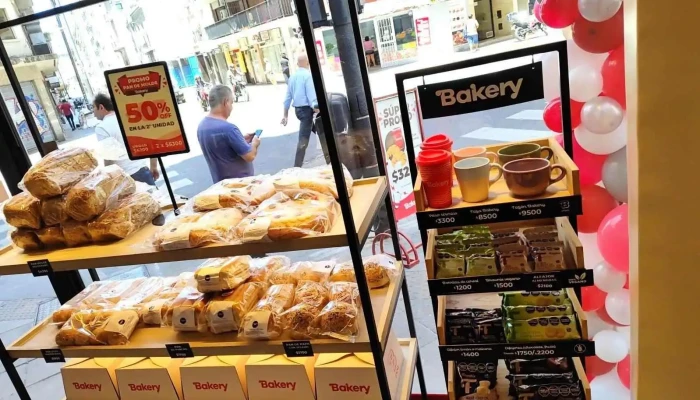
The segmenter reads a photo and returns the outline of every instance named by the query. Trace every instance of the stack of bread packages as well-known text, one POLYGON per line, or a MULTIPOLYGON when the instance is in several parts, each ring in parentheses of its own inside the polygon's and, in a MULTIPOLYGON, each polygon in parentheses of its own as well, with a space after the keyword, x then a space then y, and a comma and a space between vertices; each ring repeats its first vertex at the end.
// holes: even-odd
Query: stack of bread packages
MULTIPOLYGON (((339 212, 337 187, 330 165, 309 169, 294 168, 284 170, 273 176, 263 175, 244 178, 227 179, 217 183, 194 197, 180 216, 167 223, 154 237, 154 246, 160 251, 199 247, 215 243, 241 243, 293 239, 322 234, 330 231, 339 212)), ((348 192, 352 193, 353 178, 344 167, 344 177, 348 192)))
POLYGON ((73 247, 98 242, 124 239, 157 216, 161 212, 158 203, 147 193, 135 193, 136 188, 134 180, 117 166, 98 167, 98 162, 86 148, 59 149, 48 154, 26 173, 23 180, 26 190, 10 199, 5 205, 3 211, 8 223, 18 229, 10 233, 15 246, 28 251, 66 246, 73 247))

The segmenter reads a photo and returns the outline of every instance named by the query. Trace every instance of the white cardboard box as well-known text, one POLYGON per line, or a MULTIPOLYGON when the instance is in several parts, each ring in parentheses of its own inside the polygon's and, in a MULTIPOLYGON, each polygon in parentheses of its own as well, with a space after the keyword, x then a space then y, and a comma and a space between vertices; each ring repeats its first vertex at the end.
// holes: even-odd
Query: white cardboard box
MULTIPOLYGON (((138 362, 117 369, 116 373, 121 400, 183 400, 180 379, 180 366, 184 360, 180 359, 162 358, 142 358, 138 362)), ((199 360, 204 357, 198 357, 199 360)))
POLYGON ((184 400, 225 400, 230 399, 243 400, 247 398, 245 366, 249 356, 213 356, 202 359, 186 359, 180 367, 181 378, 184 400))
POLYGON ((61 370, 66 396, 72 400, 119 400, 119 396, 117 387, 116 372, 117 368, 136 362, 141 359, 135 358, 99 358, 91 359, 82 358, 70 360, 61 370))
MULTIPOLYGON (((315 366, 315 372, 317 400, 382 400, 372 353, 326 353, 318 356, 315 366)), ((393 331, 389 335, 384 354, 384 365, 392 398, 396 399, 404 360, 403 353, 393 331)))
POLYGON ((245 367, 248 393, 248 400, 315 400, 314 387, 314 367, 315 357, 298 357, 290 358, 283 355, 254 355, 249 357, 245 367))

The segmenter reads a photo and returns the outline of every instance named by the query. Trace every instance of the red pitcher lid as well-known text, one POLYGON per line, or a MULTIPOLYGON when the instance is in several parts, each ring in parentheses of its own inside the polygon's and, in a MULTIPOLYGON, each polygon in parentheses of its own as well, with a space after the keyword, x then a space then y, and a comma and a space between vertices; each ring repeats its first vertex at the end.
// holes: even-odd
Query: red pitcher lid
POLYGON ((425 150, 421 150, 418 155, 416 159, 416 163, 421 166, 430 166, 450 162, 451 158, 451 154, 446 150, 432 149, 425 150))
POLYGON ((445 147, 449 147, 453 144, 453 140, 448 136, 444 134, 440 133, 427 138, 422 144, 427 148, 445 147))

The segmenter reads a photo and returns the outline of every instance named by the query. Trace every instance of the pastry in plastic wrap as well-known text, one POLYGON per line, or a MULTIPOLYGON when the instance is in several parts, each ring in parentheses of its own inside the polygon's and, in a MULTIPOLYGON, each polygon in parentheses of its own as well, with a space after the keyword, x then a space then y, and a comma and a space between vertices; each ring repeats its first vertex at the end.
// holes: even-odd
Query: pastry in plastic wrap
POLYGON ((66 211, 66 196, 62 195, 41 201, 41 216, 43 221, 46 226, 53 226, 58 225, 70 219, 70 218, 66 211))
POLYGON ((98 163, 89 150, 82 148, 68 148, 55 150, 44 157, 26 173, 23 180, 25 186, 29 192, 39 199, 45 199, 57 196, 65 193, 74 185, 80 181, 96 168, 98 163))
POLYGON ((265 200, 275 195, 276 190, 268 176, 252 176, 254 177, 228 179, 221 181, 194 197, 193 209, 198 212, 209 211, 224 208, 238 208, 246 212, 251 212, 265 200))
POLYGON ((217 334, 234 331, 238 331, 245 314, 249 312, 260 299, 264 292, 264 284, 252 282, 250 283, 245 283, 234 290, 223 292, 212 299, 207 306, 206 314, 207 324, 211 332, 217 334))
POLYGON ((236 256, 234 257, 210 259, 201 265, 195 273, 195 278, 197 282, 197 289, 203 293, 217 292, 234 289, 247 280, 250 276, 250 256, 236 256))
POLYGON ((81 222, 70 219, 61 224, 61 227, 67 246, 74 247, 92 243, 92 239, 89 231, 87 222, 81 222))
POLYGON ((125 345, 139 322, 139 314, 134 310, 100 310, 98 311, 81 311, 72 315, 70 319, 62 326, 56 336, 56 345, 63 346, 110 345, 125 345))
POLYGON ((207 329, 206 316, 205 312, 210 296, 202 293, 194 288, 186 287, 179 295, 164 311, 164 315, 162 321, 162 326, 171 326, 175 331, 188 332, 206 332, 207 329))
POLYGON ((337 264, 333 270, 329 278, 329 282, 356 282, 356 278, 353 263, 350 261, 337 264))
POLYGON ((358 332, 358 308, 349 303, 331 301, 321 310, 313 324, 313 332, 318 335, 329 336, 344 340, 351 340, 358 332))
POLYGON ((201 218, 202 214, 198 214, 182 215, 170 221, 160 228, 155 235, 153 245, 160 251, 165 251, 192 248, 190 240, 190 234, 195 223, 201 218))
POLYGON ((135 193, 135 185, 134 181, 123 169, 116 165, 111 165, 106 167, 102 167, 95 170, 69 190, 66 197, 66 211, 70 217, 78 221, 88 221, 100 215, 107 209, 111 208, 123 198, 135 193))
POLYGON ((311 329, 315 320, 320 312, 320 308, 307 303, 299 303, 288 310, 283 312, 280 316, 285 331, 289 331, 293 339, 301 340, 312 338, 312 333, 311 329))
POLYGON ((252 266, 263 266, 271 272, 291 265, 291 261, 288 257, 284 256, 269 256, 271 257, 257 258, 252 258, 252 266))
POLYGON ((11 239, 14 245, 24 250, 29 251, 34 251, 39 250, 44 247, 37 235, 35 230, 27 229, 19 228, 21 229, 12 230, 10 234, 11 239))
POLYGON ((246 282, 255 282, 260 283, 265 285, 266 290, 269 285, 269 278, 271 273, 268 269, 263 266, 251 262, 250 271, 250 276, 246 282))
POLYGON ((37 230, 36 234, 42 244, 47 247, 62 247, 66 246, 66 241, 62 232, 60 226, 53 226, 51 227, 47 227, 37 230))
MULTIPOLYGON (((329 164, 314 168, 294 168, 286 169, 281 171, 273 177, 273 183, 277 189, 281 191, 299 189, 310 190, 338 198, 338 192, 332 168, 329 164)), ((353 193, 353 178, 345 166, 343 166, 344 180, 350 197, 353 193)))
POLYGON ((329 299, 330 301, 346 303, 352 304, 359 308, 360 305, 360 300, 359 291, 357 283, 353 282, 334 282, 329 285, 329 299))
POLYGON ((242 212, 235 208, 228 208, 226 209, 214 210, 203 215, 195 224, 190 234, 190 242, 194 248, 208 244, 220 242, 224 243, 232 240, 233 230, 240 222, 244 217, 242 212))
POLYGON ((124 239, 145 225, 151 222, 156 216, 160 214, 160 206, 150 194, 144 193, 136 193, 124 199, 113 208, 107 211, 95 220, 87 225, 92 239, 97 242, 124 239))
POLYGON ((338 213, 338 205, 333 197, 310 191, 297 191, 293 194, 279 193, 262 203, 257 210, 242 220, 235 230, 235 237, 243 242, 272 241, 294 239, 322 234, 331 231, 335 218, 338 213))
POLYGON ((10 199, 5 205, 3 210, 7 223, 12 226, 19 228, 25 228, 38 229, 42 227, 41 212, 41 202, 30 194, 26 192, 21 192, 10 199))
POLYGON ((389 274, 395 270, 395 259, 385 254, 381 254, 368 257, 363 260, 365 274, 368 285, 371 289, 380 288, 389 284, 390 282, 390 278, 389 274))
POLYGON ((270 273, 268 279, 270 284, 274 285, 289 284, 296 285, 301 277, 301 268, 305 263, 298 262, 275 270, 270 273))
POLYGON ((329 291, 324 284, 312 281, 300 281, 295 292, 294 305, 303 304, 301 303, 312 305, 320 310, 329 300, 329 291))
POLYGON ((264 298, 259 301, 251 311, 246 314, 241 325, 243 331, 239 333, 242 337, 250 339, 276 339, 283 333, 283 326, 280 316, 283 311, 291 307, 294 297, 294 285, 288 284, 274 285, 269 288, 264 298))
POLYGON ((105 290, 112 282, 98 281, 90 284, 87 288, 83 289, 80 293, 64 304, 52 314, 52 323, 65 323, 71 316, 74 313, 81 308, 87 308, 91 297, 105 290))

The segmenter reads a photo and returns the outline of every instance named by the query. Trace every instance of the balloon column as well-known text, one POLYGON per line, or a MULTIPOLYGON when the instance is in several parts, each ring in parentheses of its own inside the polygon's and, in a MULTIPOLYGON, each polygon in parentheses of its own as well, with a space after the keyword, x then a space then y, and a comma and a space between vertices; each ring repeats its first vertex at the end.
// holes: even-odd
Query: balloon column
MULTIPOLYGON (((578 226, 588 268, 594 270, 595 286, 582 289, 582 305, 588 319, 589 335, 596 343, 596 355, 586 360, 588 378, 591 380, 592 400, 630 400, 630 329, 629 263, 626 148, 627 140, 623 35, 623 0, 539 0, 535 7, 538 19, 551 28, 564 29, 568 47, 574 158, 579 168, 584 215, 578 216, 578 226)), ((542 57, 547 105, 543 117, 548 128, 557 133, 562 133, 561 100, 559 93, 559 71, 557 54, 553 53, 542 57)))

